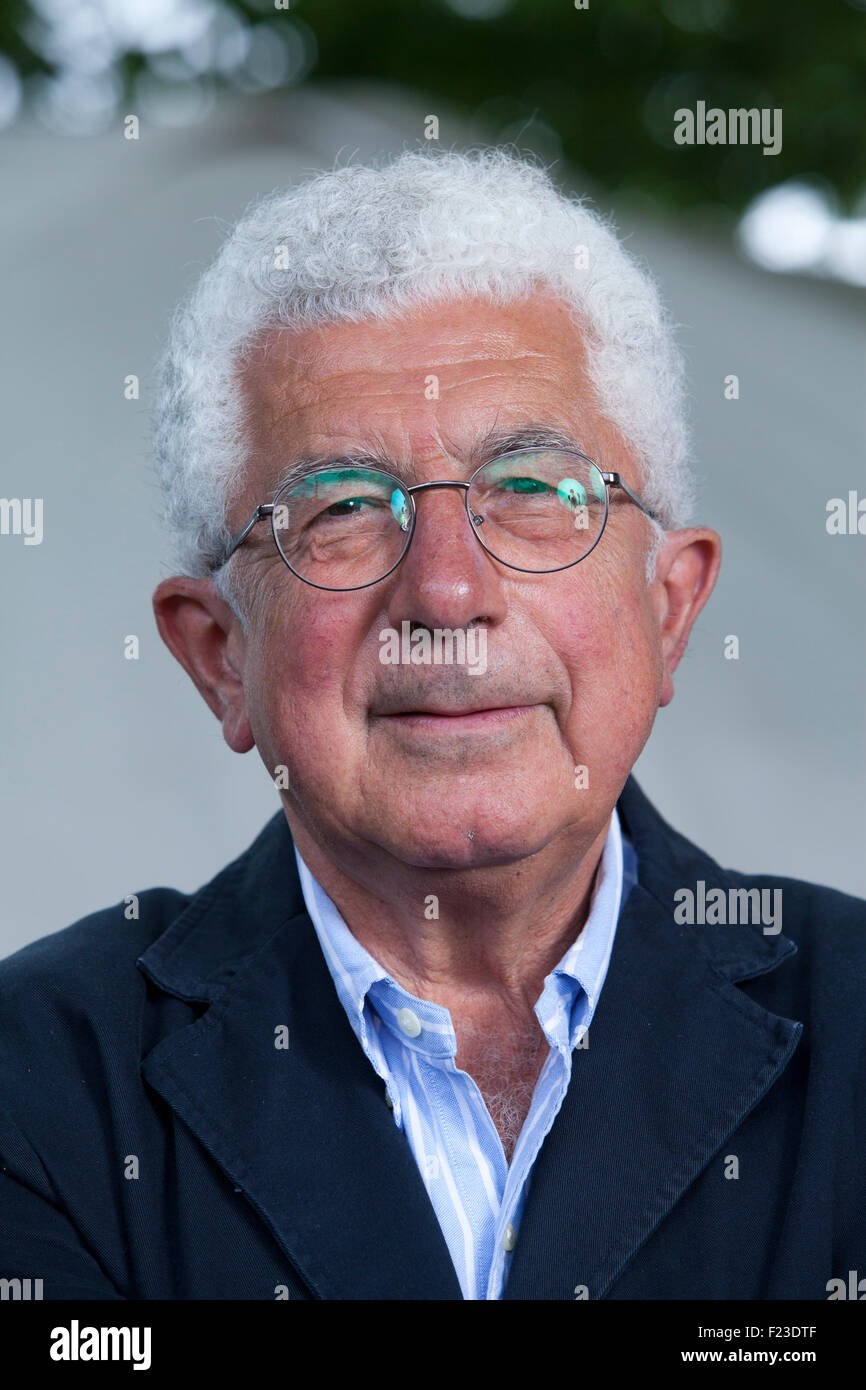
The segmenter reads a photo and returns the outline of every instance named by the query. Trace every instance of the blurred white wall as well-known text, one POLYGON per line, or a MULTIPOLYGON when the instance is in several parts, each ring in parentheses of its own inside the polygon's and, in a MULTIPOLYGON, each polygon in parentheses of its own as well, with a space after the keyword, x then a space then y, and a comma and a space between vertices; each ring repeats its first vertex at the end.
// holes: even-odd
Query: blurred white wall
MULTIPOLYGON (((396 94, 361 88, 302 88, 277 97, 224 101, 200 127, 75 139, 24 126, 2 136, 3 355, 1 496, 44 498, 44 541, 37 547, 0 535, 2 602, 2 835, 0 839, 0 955, 135 891, 164 883, 192 891, 246 846, 279 803, 257 753, 239 759, 222 742, 219 726, 157 636, 149 596, 165 570, 149 438, 153 364, 172 308, 250 199, 352 154, 364 159, 417 143, 425 110, 396 94), (140 660, 123 659, 127 634, 140 637, 140 660), (124 378, 140 376, 140 400, 124 399, 124 378)), ((723 532, 725 556, 721 581, 680 668, 675 703, 662 713, 636 772, 660 811, 728 866, 795 875, 865 894, 863 568, 866 538, 826 534, 825 501, 866 485, 863 470, 863 295, 834 286, 775 278, 741 263, 731 251, 690 240, 670 229, 625 223, 630 246, 648 259, 683 330, 694 394, 697 455, 703 481, 700 517, 723 532), (739 375, 740 400, 724 400, 723 378, 739 375), (723 659, 726 635, 740 637, 740 660, 723 659)))

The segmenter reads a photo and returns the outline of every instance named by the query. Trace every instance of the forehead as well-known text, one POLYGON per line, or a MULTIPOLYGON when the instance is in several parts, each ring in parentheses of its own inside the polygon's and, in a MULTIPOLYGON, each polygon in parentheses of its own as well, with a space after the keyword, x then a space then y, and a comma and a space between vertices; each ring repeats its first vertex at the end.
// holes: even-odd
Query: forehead
POLYGON ((285 464, 297 452, 375 445, 403 455, 465 450, 482 431, 541 423, 576 430, 588 448, 597 438, 598 417, 588 375, 582 333, 569 306, 548 291, 503 306, 480 299, 451 299, 419 307, 385 320, 330 323, 299 331, 275 329, 265 334, 245 360, 242 381, 254 451, 265 451, 269 460, 285 464))

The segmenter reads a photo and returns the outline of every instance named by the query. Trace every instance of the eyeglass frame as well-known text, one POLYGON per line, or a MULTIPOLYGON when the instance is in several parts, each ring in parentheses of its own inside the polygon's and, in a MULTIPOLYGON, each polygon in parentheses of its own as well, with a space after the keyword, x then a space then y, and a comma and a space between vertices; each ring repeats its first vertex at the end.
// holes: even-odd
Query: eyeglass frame
MULTIPOLYGON (((385 469, 357 465, 357 472, 375 472, 392 481, 408 497, 411 504, 411 522, 406 543, 399 557, 383 575, 364 584, 345 588, 332 588, 305 578, 294 570, 282 551, 272 524, 271 530, 279 557, 294 576, 306 584, 325 592, 352 592, 361 590, 379 583, 393 573, 408 553, 415 531, 417 512, 414 496, 416 492, 444 488, 464 489, 464 506, 472 533, 488 555, 499 563, 520 573, 545 574, 559 572, 572 567, 588 557, 599 543, 605 530, 610 510, 610 488, 620 489, 648 518, 660 525, 661 519, 638 497, 617 472, 606 472, 579 450, 547 445, 508 451, 480 465, 467 480, 435 480, 408 486, 398 477, 385 469), (540 452, 561 453, 577 457, 596 469, 605 485, 605 511, 598 537, 584 554, 565 565, 546 570, 529 570, 502 560, 488 548, 470 514, 468 499, 470 489, 477 475, 494 464, 519 455, 540 452)), ((321 473, 333 472, 335 468, 324 465, 297 478, 291 479, 279 486, 272 502, 259 504, 241 530, 210 568, 211 573, 216 573, 227 563, 259 522, 273 516, 280 494, 321 473)), ((354 466, 348 465, 342 472, 354 466)))

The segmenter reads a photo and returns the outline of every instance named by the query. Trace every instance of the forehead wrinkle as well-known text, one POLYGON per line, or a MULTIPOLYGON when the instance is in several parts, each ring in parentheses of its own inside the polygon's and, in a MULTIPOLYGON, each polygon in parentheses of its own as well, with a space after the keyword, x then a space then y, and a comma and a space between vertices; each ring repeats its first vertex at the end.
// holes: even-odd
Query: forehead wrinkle
MULTIPOLYGON (((291 381, 273 380, 275 373, 248 366, 246 376, 255 393, 268 396, 281 395, 286 391, 297 392, 300 397, 309 399, 309 388, 322 387, 343 391, 351 389, 353 378, 361 377, 363 385, 356 393, 361 396, 394 393, 394 384, 372 386, 364 380, 371 375, 375 377, 404 377, 416 371, 425 375, 465 363, 489 364, 489 368, 446 383, 447 388, 472 384, 500 376, 503 366, 512 365, 516 368, 530 361, 542 361, 549 355, 543 350, 507 351, 496 356, 487 348, 474 353, 463 348, 455 348, 452 358, 437 357, 432 353, 421 354, 415 362, 407 362, 404 350, 400 362, 388 367, 374 357, 374 365, 359 363, 331 370, 326 362, 323 370, 316 370, 317 361, 323 354, 315 352, 308 356, 290 358, 287 364, 268 362, 268 367, 288 365, 301 369, 291 374, 291 381)), ((403 389, 412 389, 408 382, 403 389)))
MULTIPOLYGON (((274 430, 291 417, 303 412, 324 405, 326 409, 329 403, 314 399, 308 390, 300 400, 295 394, 299 382, 281 384, 283 389, 265 392, 265 400, 272 402, 266 427, 274 430)), ((478 387, 492 380, 506 387, 499 371, 478 372, 450 384, 444 382, 444 390, 478 387)), ((354 392, 357 402, 367 403, 382 399, 392 403, 395 398, 395 389, 384 384, 372 386, 368 384, 363 390, 354 392)), ((327 378, 328 394, 343 397, 348 393, 345 383, 364 373, 346 372, 327 378)), ((401 395, 413 391, 422 392, 424 383, 407 383, 402 389, 401 395)), ((541 358, 544 354, 532 354, 541 358)), ((311 385, 308 378, 304 384, 311 385)), ((459 452, 453 448, 449 452, 459 452)))
POLYGON ((277 430, 291 414, 309 406, 324 386, 326 394, 347 393, 366 399, 381 393, 395 394, 394 377, 404 378, 416 371, 427 375, 434 369, 447 377, 441 384, 445 390, 468 388, 502 376, 509 367, 515 372, 533 365, 529 375, 559 383, 565 367, 583 357, 583 343, 573 326, 574 350, 565 361, 551 361, 547 347, 529 347, 520 341, 525 326, 516 332, 511 324, 482 332, 446 332, 445 342, 418 341, 418 335, 410 331, 406 342, 399 323, 374 326, 373 336, 359 339, 353 331, 358 325, 341 323, 325 324, 298 332, 277 324, 259 339, 247 355, 245 371, 249 385, 260 404, 269 403, 267 426, 277 430), (487 369, 451 381, 451 368, 470 363, 487 364, 487 369), (400 358, 394 365, 384 364, 381 357, 393 345, 400 358), (369 376, 385 378, 386 384, 371 390, 369 376), (360 390, 353 379, 361 376, 360 390), (547 370, 537 370, 547 360, 547 370))
POLYGON ((450 367, 466 362, 501 362, 510 360, 516 363, 547 356, 545 348, 517 347, 515 336, 501 329, 466 337, 459 333, 446 335, 442 341, 424 341, 414 346, 411 333, 407 342, 398 327, 390 334, 374 334, 372 340, 354 344, 319 342, 308 351, 291 360, 302 363, 308 380, 317 382, 328 376, 340 376, 344 373, 375 371, 400 372, 408 370, 424 370, 436 365, 450 367), (392 343, 395 359, 392 365, 388 365, 386 355, 392 343))

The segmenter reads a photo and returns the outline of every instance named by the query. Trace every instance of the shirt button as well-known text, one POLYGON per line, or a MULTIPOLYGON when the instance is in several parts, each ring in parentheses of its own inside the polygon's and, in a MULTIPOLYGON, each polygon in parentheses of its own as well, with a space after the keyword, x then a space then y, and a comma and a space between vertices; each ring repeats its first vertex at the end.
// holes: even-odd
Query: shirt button
POLYGON ((512 1251, 514 1247, 516 1239, 514 1230, 512 1225, 508 1222, 503 1237, 503 1247, 506 1252, 512 1251))
POLYGON ((422 1029, 421 1023, 415 1013, 407 1007, 399 1011, 396 1016, 397 1022, 402 1032, 407 1036, 412 1038, 416 1037, 421 1033, 422 1029))

